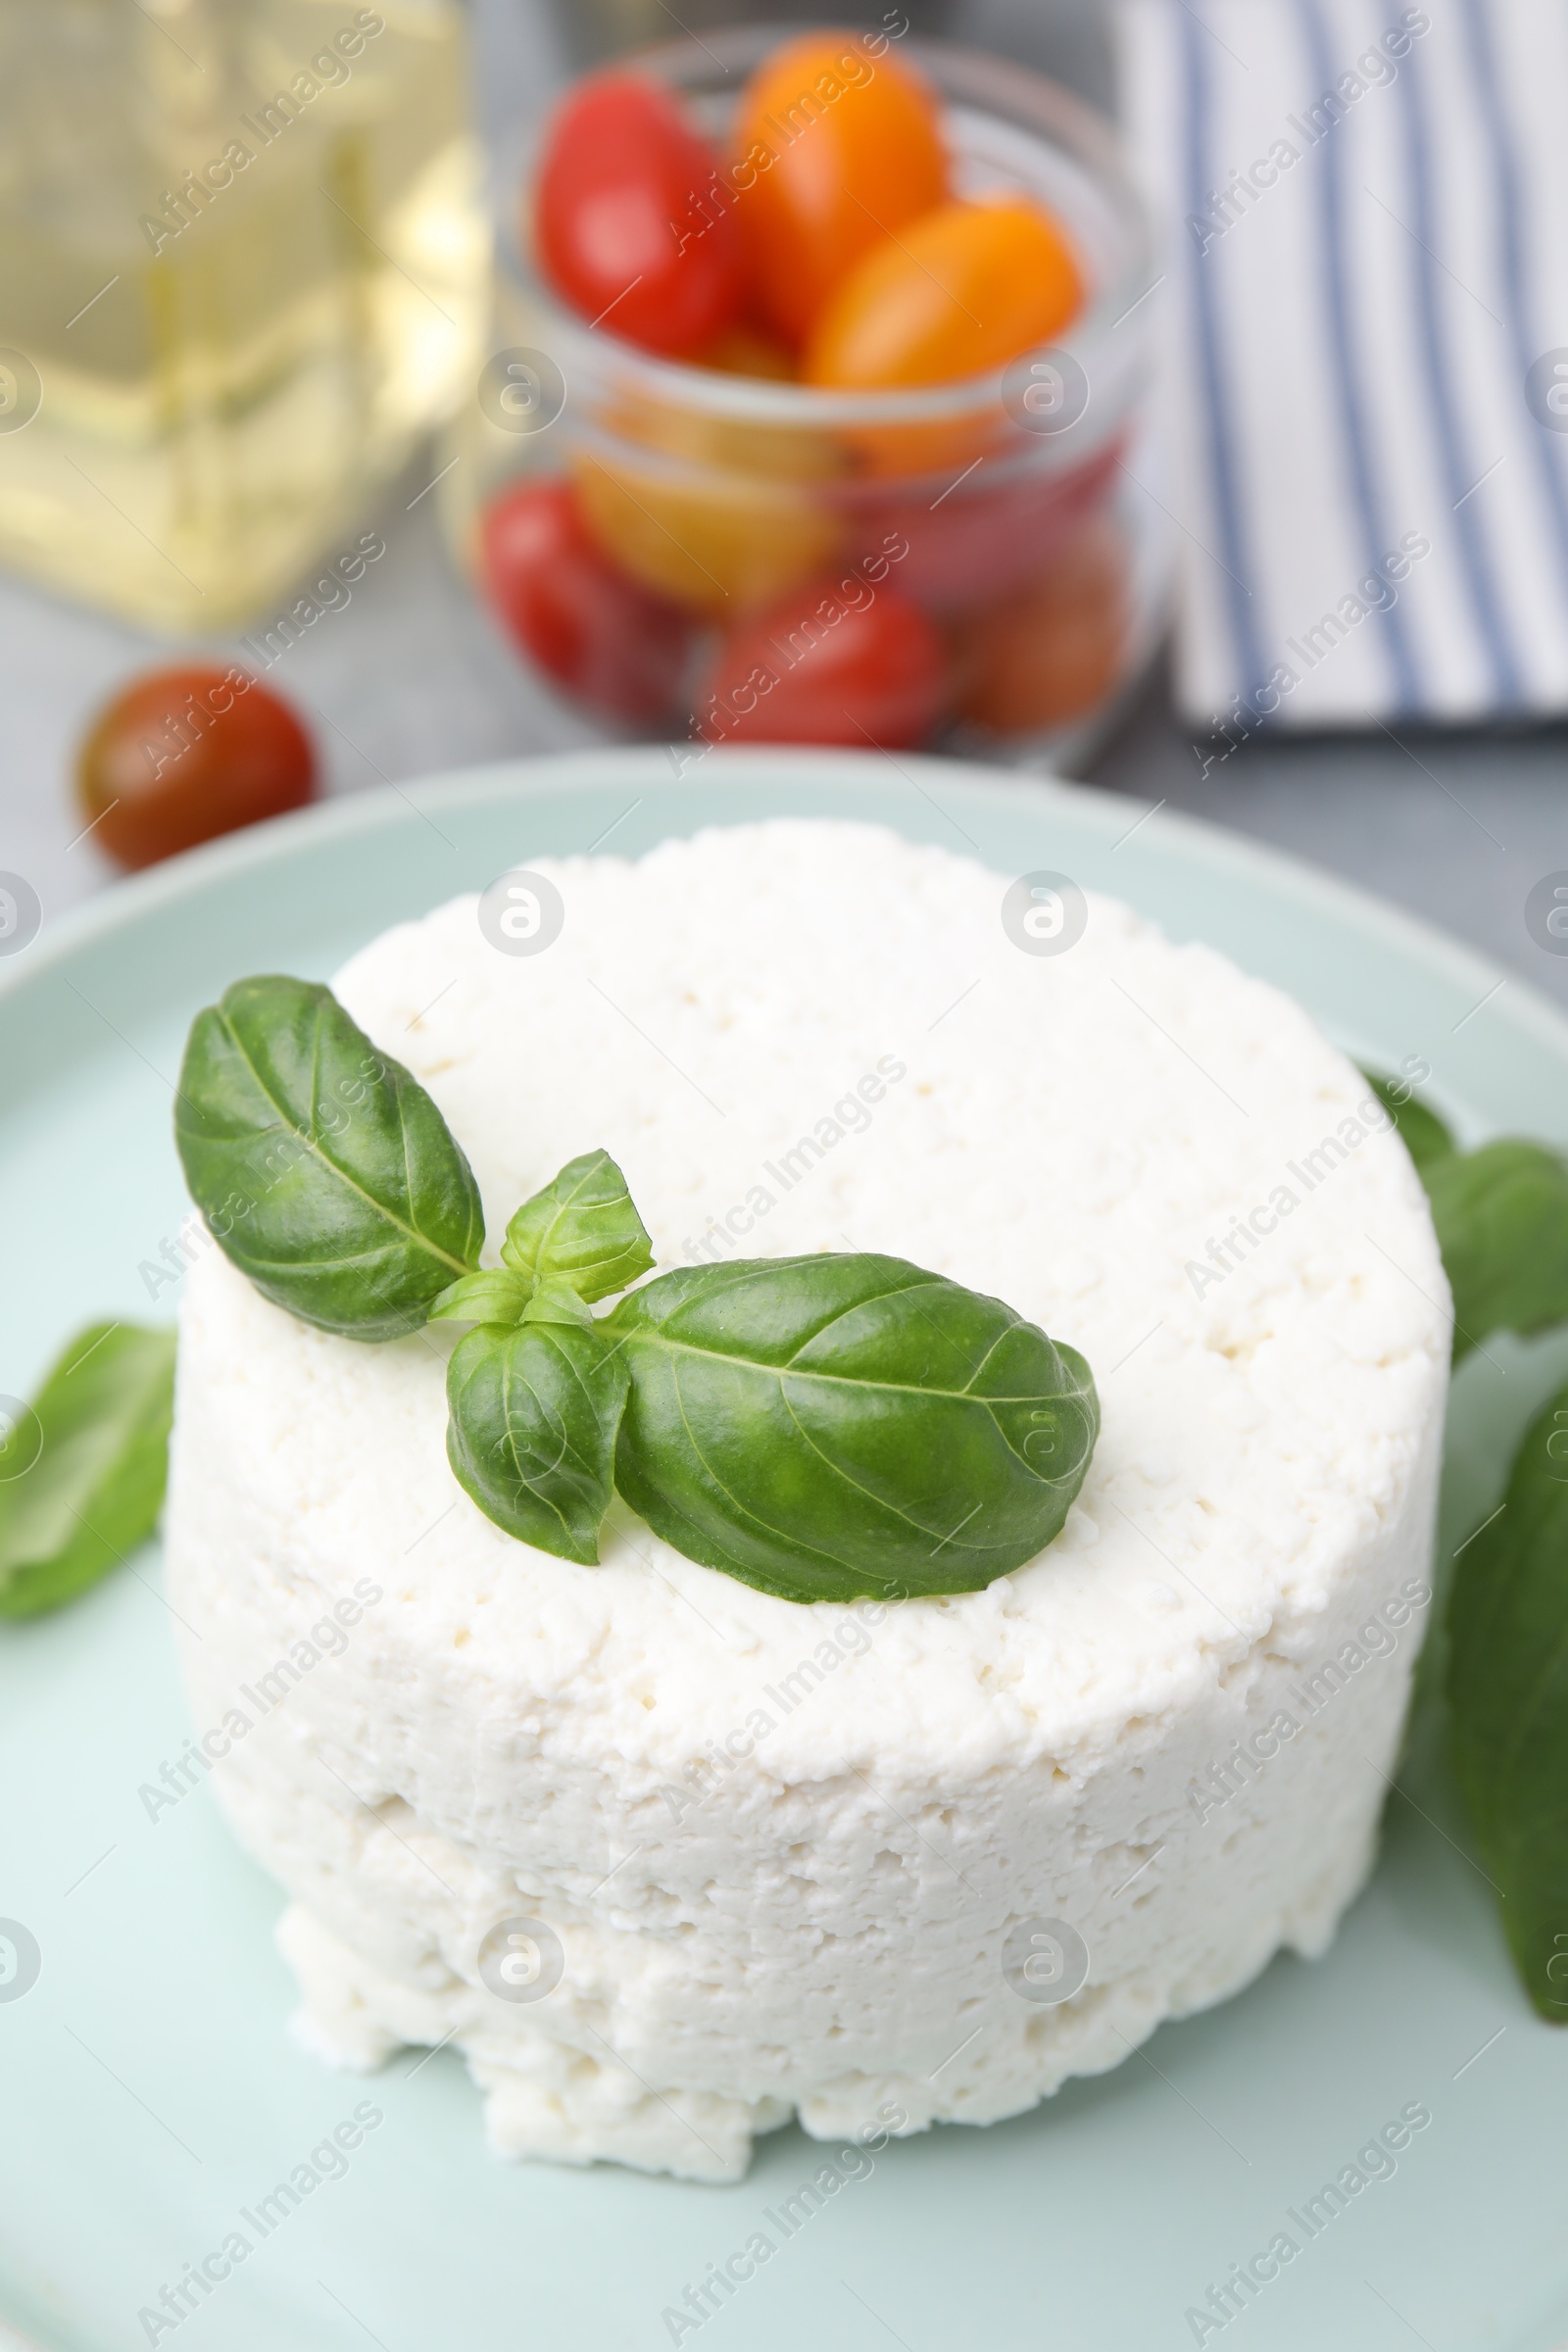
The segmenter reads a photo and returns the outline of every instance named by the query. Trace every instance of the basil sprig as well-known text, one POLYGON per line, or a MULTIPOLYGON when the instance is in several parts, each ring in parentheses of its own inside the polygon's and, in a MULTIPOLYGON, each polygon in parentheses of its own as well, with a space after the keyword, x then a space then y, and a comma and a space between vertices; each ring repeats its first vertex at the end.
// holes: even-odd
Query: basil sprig
POLYGON ((616 1449, 615 1482, 626 1500, 675 1549, 761 1590, 798 1602, 973 1592, 1036 1555, 1060 1530, 1084 1477, 1099 1426, 1098 1400, 1086 1361, 1003 1304, 892 1256, 817 1255, 680 1269, 628 1296, 607 1321, 630 1359, 630 1392, 616 1449))
POLYGON ((476 1263, 483 1237, 482 1205, 472 1171, 432 1100, 407 1069, 376 1050, 325 987, 279 975, 242 979, 196 1018, 187 1043, 176 1102, 175 1141, 192 1197, 219 1245, 264 1295, 310 1324, 362 1342, 389 1341, 421 1326, 435 1298, 476 1263))
POLYGON ((1099 1433, 1098 1402, 1087 1363, 1001 1303, 895 1258, 849 1254, 683 1269, 630 1293, 654 1262, 648 1235, 616 1163, 602 1150, 577 1156, 512 1216, 496 1268, 478 1269, 482 1211, 470 1168, 432 1101, 402 1066, 378 1053, 324 987, 275 975, 239 982, 194 1022, 181 1075, 175 1134, 190 1190, 221 1249, 264 1294, 307 1321, 355 1340, 396 1339, 431 1317, 470 1322, 449 1364, 449 1461, 463 1489, 497 1525, 538 1548, 591 1565, 614 1487, 676 1548, 760 1589, 797 1601, 975 1591, 1037 1554, 1060 1530, 1099 1433), (629 1294, 602 1320, 591 1307, 619 1291, 629 1294))
POLYGON ((1560 1154, 1535 1142, 1504 1137, 1463 1153, 1439 1116, 1407 1096, 1400 1101, 1401 1084, 1372 1077, 1372 1083, 1405 1142, 1427 1194, 1455 1307, 1454 1364, 1493 1333, 1505 1330, 1528 1336, 1568 1320, 1568 1165, 1560 1154))
POLYGON ((1448 1611, 1450 1653, 1448 1682, 1455 1765, 1477 1842, 1489 1872, 1501 1889, 1504 1930, 1532 2003, 1547 2021, 1568 2025, 1568 1391, 1563 1388, 1528 1431, 1512 1469, 1502 1511, 1460 1550, 1448 1611))
POLYGON ((1100 1419, 1085 1361, 1000 1303, 896 1258, 847 1253, 680 1269, 629 1294, 601 1321, 587 1306, 652 1264, 648 1238, 616 1164, 601 1152, 574 1160, 514 1216, 500 1268, 461 1280, 436 1304, 436 1316, 479 1320, 455 1350, 449 1372, 449 1458, 458 1480, 488 1517, 538 1548, 592 1564, 613 1486, 656 1532, 688 1556, 781 1597, 803 1602, 974 1591, 1033 1556, 1058 1533, 1084 1477, 1100 1419))
POLYGON ((120 1324, 97 1324, 77 1333, 55 1363, 25 1413, 8 1427, 0 1446, 0 1617, 23 1618, 53 1609, 84 1592, 151 1534, 164 1496, 172 1399, 174 1334, 120 1324))

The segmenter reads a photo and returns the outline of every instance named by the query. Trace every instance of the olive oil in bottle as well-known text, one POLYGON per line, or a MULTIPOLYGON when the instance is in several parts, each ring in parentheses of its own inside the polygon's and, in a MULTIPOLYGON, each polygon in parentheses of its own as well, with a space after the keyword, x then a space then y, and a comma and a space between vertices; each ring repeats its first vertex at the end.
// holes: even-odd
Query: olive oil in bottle
POLYGON ((144 624, 179 632, 225 630, 252 618, 329 544, 474 379, 486 294, 488 244, 477 147, 468 127, 463 9, 447 0, 0 0, 0 563, 144 624))

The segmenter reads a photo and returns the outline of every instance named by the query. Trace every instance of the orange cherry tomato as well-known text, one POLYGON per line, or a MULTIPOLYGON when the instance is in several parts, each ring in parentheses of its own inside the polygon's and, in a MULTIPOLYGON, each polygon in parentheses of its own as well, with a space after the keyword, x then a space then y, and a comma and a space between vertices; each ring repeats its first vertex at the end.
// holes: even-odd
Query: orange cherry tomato
POLYGON ((1122 667, 1128 637, 1127 553, 1120 533, 1103 517, 1061 551, 1038 582, 999 608, 966 623, 957 656, 965 677, 960 707, 965 717, 1000 734, 1021 734, 1064 724, 1087 714, 1112 691, 1122 667))
POLYGON ((923 79, 889 53, 872 58, 862 35, 811 32, 784 44, 760 66, 741 100, 730 178, 737 192, 735 212, 749 259, 754 289, 769 321, 791 342, 801 342, 833 289, 864 253, 941 202, 947 193, 947 164, 935 99, 923 79))
POLYGON ((937 384, 986 372, 1060 333, 1081 306, 1084 281, 1061 229, 1041 208, 1027 200, 1008 198, 993 202, 956 201, 940 207, 866 253, 831 295, 808 339, 802 369, 805 380, 823 386, 863 389, 937 384))
POLYGON ((77 798, 100 846, 122 865, 137 869, 233 830, 300 807, 314 796, 317 766, 311 741, 287 704, 242 668, 191 664, 150 672, 122 690, 99 713, 78 757, 77 798))

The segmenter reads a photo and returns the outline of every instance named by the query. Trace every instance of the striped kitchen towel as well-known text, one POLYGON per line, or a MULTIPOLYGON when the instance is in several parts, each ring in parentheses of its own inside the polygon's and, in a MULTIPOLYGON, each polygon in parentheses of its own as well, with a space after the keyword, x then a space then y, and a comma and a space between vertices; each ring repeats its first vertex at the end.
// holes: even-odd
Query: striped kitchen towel
POLYGON ((1556 0, 1127 0, 1120 17, 1124 131, 1162 226, 1168 412, 1166 499, 1179 527, 1178 695, 1198 723, 1345 728, 1397 719, 1442 724, 1564 713, 1568 705, 1568 5, 1556 0))

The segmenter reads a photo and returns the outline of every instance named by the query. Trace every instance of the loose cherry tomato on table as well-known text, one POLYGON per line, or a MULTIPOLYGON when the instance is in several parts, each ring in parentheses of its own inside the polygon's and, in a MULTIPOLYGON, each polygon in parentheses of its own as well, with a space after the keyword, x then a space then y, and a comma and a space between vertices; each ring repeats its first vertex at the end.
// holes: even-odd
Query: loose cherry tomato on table
POLYGON ((1039 206, 1019 198, 989 202, 957 201, 939 207, 864 255, 833 292, 812 329, 803 360, 803 379, 823 386, 867 389, 943 383, 985 372, 1059 334, 1081 306, 1084 283, 1062 231, 1039 206))
POLYGON ((889 588, 828 575, 732 629, 719 651, 698 698, 699 728, 707 740, 836 744, 894 749, 918 746, 939 718, 948 697, 945 649, 935 628, 918 608, 889 588))
POLYGON ((1128 560, 1121 534, 1103 517, 1061 550, 1034 586, 966 625, 957 656, 965 680, 959 703, 964 716, 1001 734, 1021 734, 1067 723, 1091 711, 1113 689, 1124 660, 1129 626, 1128 560))
POLYGON ((521 648, 566 692, 600 713, 633 724, 667 716, 678 697, 690 641, 690 623, 678 611, 615 568, 590 537, 570 484, 552 481, 523 484, 505 493, 488 509, 481 529, 481 572, 489 601, 521 648))
POLYGON ((935 98, 919 76, 888 53, 873 61, 858 35, 811 32, 785 44, 760 66, 741 101, 729 174, 756 293, 767 318, 792 343, 801 341, 835 286, 865 252, 943 201, 947 191, 947 166, 935 98))
POLYGON ((537 179, 535 236, 542 267, 560 294, 590 322, 602 321, 607 332, 667 356, 684 356, 711 343, 738 316, 743 298, 743 262, 738 228, 724 199, 694 205, 713 181, 718 158, 689 125, 675 98, 650 76, 613 70, 590 76, 565 98, 552 120, 537 179))
POLYGON ((182 665, 148 673, 121 691, 99 713, 78 755, 77 798, 97 843, 122 866, 138 869, 220 835, 304 806, 316 790, 316 760, 312 743, 288 705, 239 666, 182 665))

